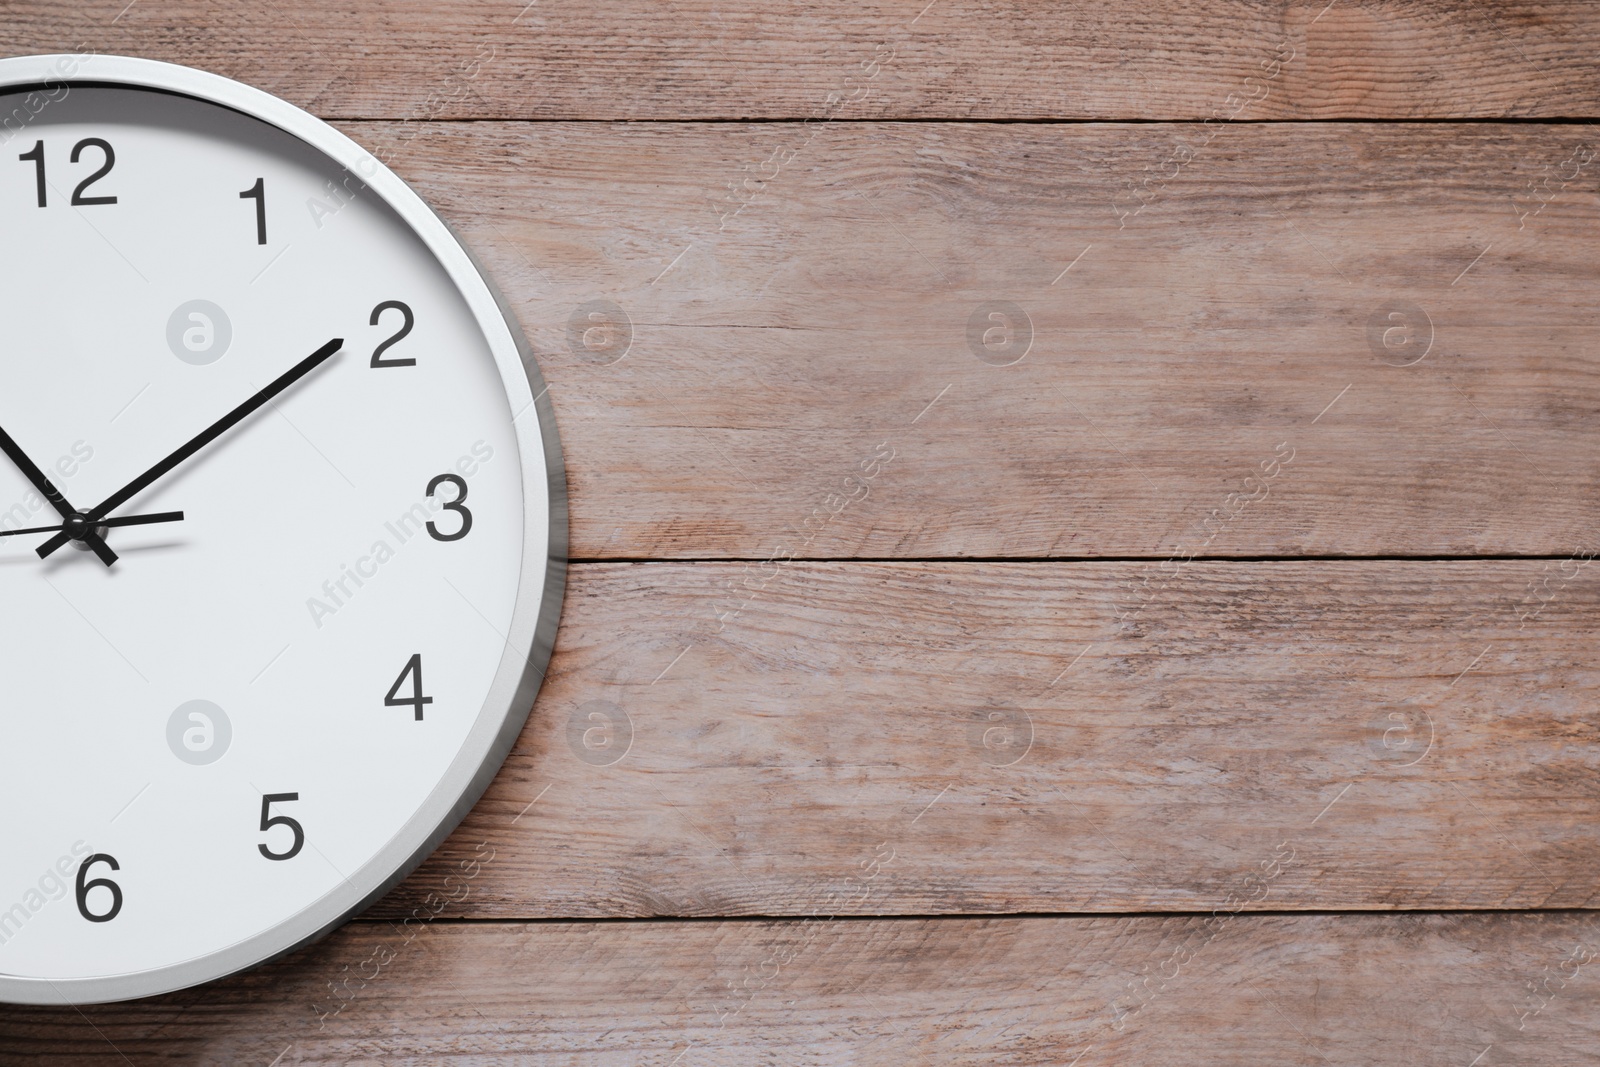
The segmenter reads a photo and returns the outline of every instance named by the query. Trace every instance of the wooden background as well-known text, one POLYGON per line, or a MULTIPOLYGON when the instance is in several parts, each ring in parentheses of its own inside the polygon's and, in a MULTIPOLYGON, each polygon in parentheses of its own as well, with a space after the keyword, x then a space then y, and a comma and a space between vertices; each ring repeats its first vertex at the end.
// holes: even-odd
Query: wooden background
POLYGON ((1073 1064, 1563 1064, 1595 1061, 1600 1044, 1600 760, 1594 620, 1600 616, 1600 366, 1594 356, 1600 276, 1600 9, 1579 0, 1218 1, 796 0, 749 6, 702 1, 197 4, 114 3, 3 5, 6 54, 90 49, 174 60, 246 80, 324 116, 387 160, 460 230, 507 294, 539 354, 567 453, 575 566, 550 678, 509 763, 458 833, 387 901, 325 942, 247 975, 135 1004, 0 1013, 4 1063, 1073 1064), (606 303, 590 334, 568 323, 590 301, 606 303))

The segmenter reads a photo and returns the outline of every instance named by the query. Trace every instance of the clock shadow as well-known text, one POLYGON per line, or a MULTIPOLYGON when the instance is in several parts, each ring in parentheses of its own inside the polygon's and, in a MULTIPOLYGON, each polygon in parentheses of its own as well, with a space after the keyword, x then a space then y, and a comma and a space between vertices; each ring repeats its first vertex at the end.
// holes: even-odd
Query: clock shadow
MULTIPOLYGON (((45 577, 52 577, 71 567, 92 563, 100 570, 115 576, 117 567, 106 568, 93 553, 79 552, 68 545, 42 562, 32 551, 11 556, 0 557, 0 567, 29 564, 42 566, 45 577)), ((120 559, 133 558, 155 552, 193 547, 191 541, 175 540, 127 547, 113 546, 120 559)))

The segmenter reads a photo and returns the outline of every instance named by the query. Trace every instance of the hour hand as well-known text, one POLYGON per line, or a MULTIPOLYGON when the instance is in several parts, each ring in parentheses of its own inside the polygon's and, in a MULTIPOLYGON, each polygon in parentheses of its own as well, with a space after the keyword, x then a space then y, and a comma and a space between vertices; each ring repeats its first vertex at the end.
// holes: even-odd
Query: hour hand
MULTIPOLYGON (((0 427, 0 448, 12 461, 35 488, 60 515, 65 523, 72 524, 78 517, 78 513, 5 430, 0 427)), ((115 563, 118 557, 91 527, 84 534, 81 539, 108 567, 115 563)))

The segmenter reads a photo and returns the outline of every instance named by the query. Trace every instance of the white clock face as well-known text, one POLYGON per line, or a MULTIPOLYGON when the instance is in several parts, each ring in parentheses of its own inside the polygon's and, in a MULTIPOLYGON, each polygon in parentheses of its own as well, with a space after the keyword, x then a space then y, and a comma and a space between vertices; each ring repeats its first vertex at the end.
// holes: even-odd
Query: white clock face
POLYGON ((0 259, 0 428, 15 455, 0 456, 0 532, 73 524, 71 530, 0 537, 0 655, 5 663, 0 762, 0 999, 96 999, 155 991, 252 963, 294 945, 384 884, 445 818, 508 716, 506 664, 525 666, 518 590, 542 589, 550 501, 527 494, 526 462, 544 460, 533 399, 503 323, 486 331, 482 292, 463 285, 411 221, 323 152, 277 126, 209 101, 125 85, 0 96, 0 113, 31 116, 0 150, 0 217, 9 253, 0 259), (248 411, 209 441, 200 435, 244 406, 248 411))

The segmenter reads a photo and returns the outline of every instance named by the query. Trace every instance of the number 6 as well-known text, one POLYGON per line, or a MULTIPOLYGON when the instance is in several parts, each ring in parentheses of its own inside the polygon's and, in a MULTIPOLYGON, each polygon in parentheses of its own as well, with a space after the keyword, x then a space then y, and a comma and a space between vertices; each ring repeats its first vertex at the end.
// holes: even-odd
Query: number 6
POLYGON ((114 857, 107 854, 93 854, 86 858, 81 864, 77 874, 75 892, 77 907, 83 917, 91 922, 100 923, 111 921, 120 911, 123 904, 123 897, 119 886, 108 878, 85 880, 90 866, 103 861, 113 870, 119 870, 120 866, 114 857), (95 915, 89 911, 87 901, 88 892, 93 888, 108 888, 112 895, 112 906, 104 915, 95 915))

